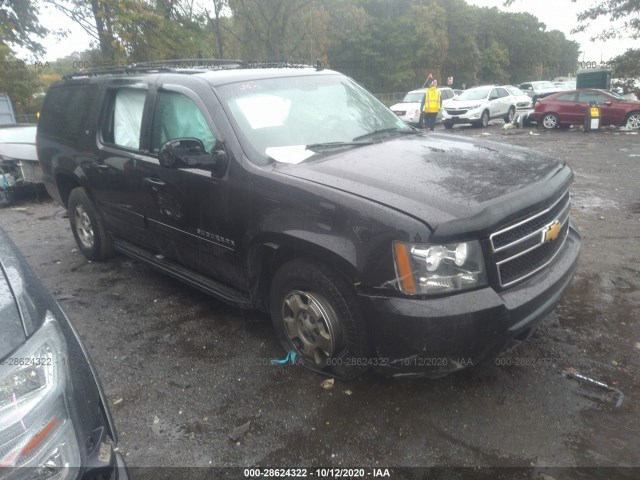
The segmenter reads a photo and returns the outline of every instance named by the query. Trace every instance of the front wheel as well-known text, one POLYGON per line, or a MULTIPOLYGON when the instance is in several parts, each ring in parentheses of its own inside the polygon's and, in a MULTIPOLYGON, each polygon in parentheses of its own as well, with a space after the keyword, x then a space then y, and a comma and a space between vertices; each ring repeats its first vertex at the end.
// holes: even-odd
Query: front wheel
POLYGON ((443 121, 443 125, 445 129, 452 129, 453 127, 453 123, 448 121, 443 121))
POLYGON ((512 105, 512 107, 510 107, 508 112, 506 116, 504 118, 504 122, 507 123, 512 123, 514 119, 515 115, 515 109, 512 105))
POLYGON ((480 120, 475 123, 474 125, 478 127, 486 128, 488 126, 489 120, 489 112, 485 110, 482 114, 480 120))
POLYGON ((640 129, 640 112, 631 112, 627 117, 624 124, 627 128, 632 129, 640 129))
POLYGON ((94 204, 87 194, 84 188, 78 187, 71 191, 68 201, 67 208, 70 224, 74 237, 79 248, 88 260, 102 260, 111 256, 113 252, 111 241, 107 233, 102 218, 96 209, 94 204))
POLYGON ((305 366, 311 369, 330 372, 344 379, 353 379, 368 370, 369 356, 368 338, 361 313, 352 286, 336 272, 323 264, 303 259, 295 259, 283 265, 276 273, 272 281, 270 296, 270 310, 273 324, 280 342, 287 352, 295 352, 305 366))

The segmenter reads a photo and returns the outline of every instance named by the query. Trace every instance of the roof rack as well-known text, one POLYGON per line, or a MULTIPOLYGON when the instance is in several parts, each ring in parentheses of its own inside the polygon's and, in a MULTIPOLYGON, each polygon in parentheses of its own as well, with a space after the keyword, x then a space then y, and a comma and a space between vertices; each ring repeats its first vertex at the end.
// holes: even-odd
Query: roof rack
POLYGON ((319 71, 324 69, 324 64, 318 59, 315 66, 301 62, 297 63, 286 61, 247 61, 235 59, 217 59, 181 59, 134 63, 126 66, 111 66, 79 70, 71 74, 65 75, 63 79, 82 78, 106 75, 114 75, 169 72, 182 73, 199 73, 214 70, 269 68, 315 68, 319 71))
POLYGON ((104 67, 79 70, 73 73, 64 76, 65 79, 106 75, 138 74, 143 73, 158 73, 162 72, 193 73, 210 70, 241 68, 244 67, 245 62, 241 60, 221 59, 178 59, 174 60, 167 60, 135 63, 125 66, 108 66, 104 67))

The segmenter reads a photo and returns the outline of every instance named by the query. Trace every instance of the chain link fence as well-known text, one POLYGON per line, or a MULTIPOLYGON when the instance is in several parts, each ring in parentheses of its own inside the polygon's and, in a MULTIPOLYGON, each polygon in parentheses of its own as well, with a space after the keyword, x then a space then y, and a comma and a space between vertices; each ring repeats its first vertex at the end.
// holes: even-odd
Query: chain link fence
POLYGON ((396 103, 400 103, 406 94, 408 92, 393 92, 389 93, 374 93, 373 95, 388 107, 396 103))
POLYGON ((21 123, 28 124, 33 124, 37 123, 38 119, 36 114, 15 114, 16 123, 23 124, 21 123))

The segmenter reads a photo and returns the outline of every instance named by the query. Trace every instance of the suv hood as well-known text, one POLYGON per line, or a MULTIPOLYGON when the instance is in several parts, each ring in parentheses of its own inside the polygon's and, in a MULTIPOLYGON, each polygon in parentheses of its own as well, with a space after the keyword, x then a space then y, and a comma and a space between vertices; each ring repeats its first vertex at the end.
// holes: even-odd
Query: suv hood
POLYGON ((411 102, 407 103, 398 103, 391 106, 390 108, 392 111, 397 110, 407 110, 415 109, 420 107, 420 102, 411 102))
POLYGON ((434 230, 443 226, 442 235, 463 235, 499 225, 512 215, 522 214, 522 210, 546 200, 558 190, 565 189, 572 176, 570 169, 552 158, 524 148, 442 134, 431 134, 403 137, 345 151, 318 154, 297 165, 282 164, 277 168, 281 173, 348 192, 400 211, 421 221, 434 230), (552 182, 548 182, 554 176, 559 177, 552 182))
POLYGON ((484 104, 487 102, 486 98, 476 100, 467 100, 451 99, 447 104, 447 108, 458 109, 462 109, 484 104))

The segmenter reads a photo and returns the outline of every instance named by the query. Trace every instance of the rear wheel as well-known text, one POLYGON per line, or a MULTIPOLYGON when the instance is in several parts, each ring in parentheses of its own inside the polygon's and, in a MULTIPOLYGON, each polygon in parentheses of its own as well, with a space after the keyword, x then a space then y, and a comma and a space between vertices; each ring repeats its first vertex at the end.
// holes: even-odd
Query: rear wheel
POLYGON ((640 129, 640 112, 632 112, 626 117, 624 125, 628 128, 633 129, 640 129))
POLYGON ((273 324, 280 342, 287 352, 295 352, 305 366, 312 369, 324 371, 345 379, 355 378, 368 370, 368 338, 361 313, 352 286, 336 272, 323 264, 304 259, 295 259, 283 265, 276 273, 272 281, 270 296, 270 308, 273 324))
POLYGON ((545 129, 550 130, 557 128, 559 125, 559 119, 557 115, 553 113, 547 113, 542 117, 541 122, 542 125, 545 129))
POLYGON ((71 191, 69 198, 67 207, 70 225, 75 239, 78 246, 87 259, 92 260, 100 260, 108 258, 113 254, 113 250, 111 242, 104 225, 102 218, 83 187, 77 187, 71 191))

